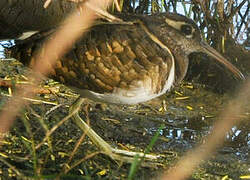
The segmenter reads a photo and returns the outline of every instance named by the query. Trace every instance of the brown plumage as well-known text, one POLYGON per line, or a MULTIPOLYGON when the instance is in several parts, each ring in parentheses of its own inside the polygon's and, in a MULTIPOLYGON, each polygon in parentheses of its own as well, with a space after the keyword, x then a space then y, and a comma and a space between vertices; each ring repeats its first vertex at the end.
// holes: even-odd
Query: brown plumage
MULTIPOLYGON (((156 97, 166 92, 173 84, 181 81, 184 77, 186 73, 188 65, 188 55, 193 52, 204 52, 212 56, 225 65, 238 77, 244 78, 240 71, 205 43, 202 40, 199 29, 193 21, 181 15, 165 13, 154 15, 119 15, 125 22, 115 23, 101 22, 90 29, 75 45, 70 52, 62 58, 58 60, 54 69, 51 74, 51 77, 73 88, 84 97, 100 101, 123 104, 133 104, 146 101, 156 97)), ((12 56, 27 64, 31 61, 31 65, 35 61, 32 57, 38 48, 42 47, 42 38, 28 43, 21 44, 12 49, 12 56)))

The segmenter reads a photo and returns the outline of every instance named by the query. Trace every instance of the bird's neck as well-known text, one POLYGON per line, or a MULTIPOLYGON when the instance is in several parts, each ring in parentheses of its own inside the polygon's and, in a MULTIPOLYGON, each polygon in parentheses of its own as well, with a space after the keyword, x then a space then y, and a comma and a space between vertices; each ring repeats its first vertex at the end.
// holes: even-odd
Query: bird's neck
POLYGON ((176 71, 175 77, 176 75, 175 80, 175 84, 179 84, 184 78, 187 72, 189 62, 188 58, 183 58, 183 56, 181 55, 175 55, 175 73, 176 71))

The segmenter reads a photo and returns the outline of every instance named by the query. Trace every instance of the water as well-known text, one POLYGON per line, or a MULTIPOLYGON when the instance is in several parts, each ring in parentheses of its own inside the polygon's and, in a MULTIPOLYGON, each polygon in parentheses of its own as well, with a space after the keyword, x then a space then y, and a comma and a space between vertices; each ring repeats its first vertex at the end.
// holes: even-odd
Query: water
POLYGON ((14 43, 15 45, 14 40, 10 40, 8 41, 0 41, 0 58, 4 58, 2 59, 6 58, 4 52, 5 47, 10 47, 14 45, 14 43))

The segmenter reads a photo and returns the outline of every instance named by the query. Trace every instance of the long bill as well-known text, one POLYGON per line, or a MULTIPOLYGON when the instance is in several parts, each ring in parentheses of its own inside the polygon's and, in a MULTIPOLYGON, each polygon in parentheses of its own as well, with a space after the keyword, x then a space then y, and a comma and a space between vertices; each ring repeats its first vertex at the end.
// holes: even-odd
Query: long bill
POLYGON ((245 77, 244 76, 239 69, 238 69, 226 59, 219 53, 213 48, 208 45, 207 43, 203 42, 201 44, 201 51, 214 58, 221 63, 226 67, 237 77, 243 80, 245 80, 245 77))

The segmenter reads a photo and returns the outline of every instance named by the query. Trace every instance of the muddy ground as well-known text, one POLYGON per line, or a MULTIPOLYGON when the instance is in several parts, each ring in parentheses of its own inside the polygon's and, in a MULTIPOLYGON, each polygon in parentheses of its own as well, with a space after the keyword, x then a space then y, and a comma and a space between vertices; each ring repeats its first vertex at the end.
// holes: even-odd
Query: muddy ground
MULTIPOLYGON (((135 151, 144 151, 161 124, 165 125, 156 143, 152 149, 152 153, 166 155, 158 162, 159 166, 151 167, 139 167, 135 179, 157 179, 159 174, 173 165, 188 150, 194 148, 196 144, 202 143, 203 139, 210 131, 219 113, 224 109, 226 104, 234 97, 239 84, 234 80, 231 85, 221 83, 224 75, 219 76, 207 75, 209 79, 208 83, 201 83, 199 75, 191 77, 190 73, 195 71, 189 70, 187 77, 182 84, 174 88, 167 94, 150 102, 133 106, 125 106, 111 105, 88 101, 81 111, 81 117, 86 120, 86 114, 83 109, 87 109, 91 127, 103 138, 114 147, 135 151)), ((69 119, 61 125, 57 129, 41 147, 35 150, 35 146, 41 142, 45 135, 46 129, 51 129, 68 114, 69 107, 75 100, 77 96, 70 89, 50 79, 45 79, 41 85, 42 88, 54 88, 51 94, 37 94, 33 99, 40 101, 29 100, 30 104, 23 109, 7 135, 0 150, 0 179, 17 179, 34 178, 39 176, 45 179, 53 179, 60 175, 60 179, 127 179, 129 172, 130 164, 115 162, 101 152, 86 136, 69 164, 68 160, 77 142, 82 135, 82 131, 69 119), (63 171, 67 162, 69 166, 82 159, 81 163, 72 169, 65 175, 63 171)), ((250 174, 250 157, 249 153, 250 147, 250 122, 249 113, 242 114, 242 122, 233 127, 225 138, 225 142, 216 154, 197 168, 190 179, 239 179, 250 174)), ((23 75, 28 70, 15 60, 0 60, 0 78, 10 78, 18 84, 17 80, 27 81, 23 75)), ((7 87, 0 87, 0 106, 4 106, 10 92, 7 87)), ((222 75, 223 70, 218 69, 222 75)))

